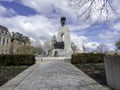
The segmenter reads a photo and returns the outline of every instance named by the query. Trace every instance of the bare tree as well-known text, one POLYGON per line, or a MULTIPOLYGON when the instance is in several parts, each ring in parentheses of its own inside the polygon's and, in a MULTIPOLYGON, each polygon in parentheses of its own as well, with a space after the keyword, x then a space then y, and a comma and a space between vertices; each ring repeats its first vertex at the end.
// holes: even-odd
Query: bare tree
POLYGON ((120 40, 118 41, 117 41, 115 45, 118 50, 120 50, 120 40))
POLYGON ((93 23, 97 23, 101 20, 99 19, 103 19, 103 18, 105 19, 101 21, 105 21, 109 22, 114 19, 117 15, 117 14, 113 8, 110 2, 110 0, 69 0, 68 7, 69 7, 73 9, 76 14, 77 12, 78 18, 82 18, 80 17, 84 18, 85 21, 89 20, 92 21, 94 17, 93 16, 94 14, 96 18, 93 23))
POLYGON ((31 46, 30 49, 30 53, 32 54, 36 54, 41 55, 43 52, 43 50, 41 46, 35 47, 37 46, 31 46))
POLYGON ((29 45, 22 45, 24 46, 20 46, 20 47, 16 49, 16 53, 19 54, 31 54, 30 50, 31 48, 31 46, 29 45))
POLYGON ((52 43, 48 41, 45 41, 43 46, 44 48, 44 52, 45 50, 47 54, 50 55, 50 54, 52 50, 52 43))
POLYGON ((36 39, 35 43, 36 44, 32 47, 34 54, 42 54, 43 52, 43 47, 40 41, 40 39, 36 39))
POLYGON ((76 49, 77 51, 77 47, 72 41, 71 46, 72 49, 74 54, 75 54, 76 49))
POLYGON ((110 49, 104 44, 101 44, 97 47, 97 51, 100 53, 108 53, 106 52, 110 49))

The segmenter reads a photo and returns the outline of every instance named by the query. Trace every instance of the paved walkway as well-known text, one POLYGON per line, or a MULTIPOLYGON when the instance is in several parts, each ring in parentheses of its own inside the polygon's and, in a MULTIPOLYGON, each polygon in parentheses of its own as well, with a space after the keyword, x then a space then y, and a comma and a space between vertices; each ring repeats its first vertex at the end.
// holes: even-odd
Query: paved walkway
POLYGON ((42 64, 37 64, 33 66, 27 70, 23 72, 24 74, 21 73, 22 75, 23 76, 19 75, 15 78, 2 87, 1 86, 0 90, 110 90, 106 87, 104 87, 100 85, 85 74, 81 71, 68 62, 64 62, 63 60, 55 61, 49 61, 41 63, 42 64), (25 73, 25 72, 27 72, 26 76, 25 73), (16 81, 19 79, 19 82, 16 81), (21 76, 22 78, 22 79, 20 78, 21 76), (29 74, 28 72, 29 70, 29 74))

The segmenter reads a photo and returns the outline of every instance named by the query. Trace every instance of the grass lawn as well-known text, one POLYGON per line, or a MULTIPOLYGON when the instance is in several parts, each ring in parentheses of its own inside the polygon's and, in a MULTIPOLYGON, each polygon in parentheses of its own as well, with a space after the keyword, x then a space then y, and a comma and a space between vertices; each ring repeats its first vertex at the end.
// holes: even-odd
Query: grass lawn
POLYGON ((84 72, 89 76, 95 80, 99 83, 106 86, 107 84, 106 79, 105 70, 104 63, 99 63, 95 64, 97 63, 93 64, 94 63, 90 64, 92 63, 88 64, 75 64, 76 67, 80 69, 84 72))
POLYGON ((5 66, 7 67, 3 66, 0 66, 0 86, 1 86, 7 82, 11 79, 13 78, 24 70, 28 68, 30 66, 5 66))

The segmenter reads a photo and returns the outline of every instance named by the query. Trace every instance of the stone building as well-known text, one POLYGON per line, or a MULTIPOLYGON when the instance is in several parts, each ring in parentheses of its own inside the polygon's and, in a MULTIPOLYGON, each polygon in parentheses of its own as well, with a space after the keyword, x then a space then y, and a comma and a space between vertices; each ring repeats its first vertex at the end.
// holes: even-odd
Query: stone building
POLYGON ((31 44, 29 37, 25 36, 18 32, 14 33, 13 31, 11 41, 11 53, 17 54, 17 50, 21 48, 23 46, 30 46, 31 44))
POLYGON ((1 25, 0 26, 0 54, 8 54, 10 51, 11 37, 11 36, 7 28, 1 25))
POLYGON ((17 49, 23 46, 30 46, 31 44, 29 37, 23 35, 17 32, 15 34, 14 31, 11 35, 8 29, 4 26, 0 25, 0 54, 17 54, 17 49))

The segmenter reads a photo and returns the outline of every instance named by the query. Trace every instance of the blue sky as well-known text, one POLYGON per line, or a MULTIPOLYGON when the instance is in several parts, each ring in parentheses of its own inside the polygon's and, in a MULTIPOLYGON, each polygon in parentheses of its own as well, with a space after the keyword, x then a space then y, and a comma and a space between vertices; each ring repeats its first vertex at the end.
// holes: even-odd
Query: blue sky
MULTIPOLYGON (((51 40, 52 36, 57 34, 58 27, 60 26, 59 20, 61 16, 63 16, 67 17, 67 23, 69 26, 71 32, 71 36, 72 42, 74 42, 81 50, 81 46, 83 43, 86 48, 90 48, 92 50, 96 50, 96 47, 100 44, 105 44, 111 49, 115 49, 115 45, 114 47, 115 42, 119 40, 120 38, 120 18, 118 17, 115 17, 111 23, 105 22, 104 21, 104 15, 102 18, 103 20, 96 24, 93 25, 92 26, 90 21, 86 22, 80 18, 77 17, 77 15, 72 7, 68 7, 68 0, 25 0, 0 0, 0 24, 5 26, 8 27, 9 31, 12 32, 12 31, 19 32, 30 37, 30 38, 33 43, 37 40, 39 39, 41 43, 51 40)), ((120 1, 118 0, 109 0, 116 13, 117 11, 117 14, 119 17, 120 13, 120 7, 118 6, 120 3, 120 1)), ((96 13, 93 13, 95 14, 91 17, 94 19, 96 18, 96 13)), ((81 12, 79 8, 78 10, 79 14, 81 12)), ((111 13, 111 16, 113 19, 112 14, 114 13, 111 13)))
POLYGON ((18 2, 10 2, 4 1, 0 1, 0 4, 5 7, 9 9, 11 9, 15 10, 18 15, 25 15, 23 16, 34 15, 38 13, 34 10, 26 6, 25 6, 18 2))

